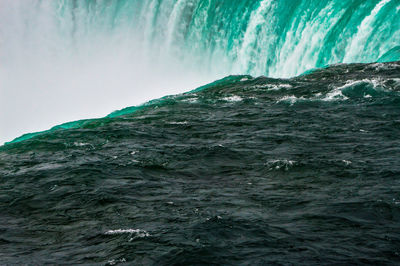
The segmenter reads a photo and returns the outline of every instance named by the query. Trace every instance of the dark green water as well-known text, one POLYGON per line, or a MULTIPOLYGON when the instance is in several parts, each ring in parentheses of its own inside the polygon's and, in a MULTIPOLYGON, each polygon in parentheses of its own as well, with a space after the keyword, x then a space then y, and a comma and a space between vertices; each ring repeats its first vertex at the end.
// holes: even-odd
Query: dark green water
POLYGON ((167 97, 139 108, 126 109, 102 119, 82 121, 69 129, 57 129, 0 147, 0 264, 81 264, 172 265, 203 264, 259 265, 362 264, 394 265, 400 262, 400 62, 380 64, 337 65, 292 79, 253 78, 249 76, 232 76, 187 94, 167 97))

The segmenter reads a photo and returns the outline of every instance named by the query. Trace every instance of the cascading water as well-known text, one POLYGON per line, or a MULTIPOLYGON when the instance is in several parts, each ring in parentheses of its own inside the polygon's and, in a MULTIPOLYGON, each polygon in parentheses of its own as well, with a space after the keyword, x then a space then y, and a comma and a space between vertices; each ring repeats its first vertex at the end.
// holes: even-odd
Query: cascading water
POLYGON ((74 119, 104 115, 110 111, 168 94, 186 91, 196 86, 230 74, 249 74, 254 76, 289 77, 298 75, 310 69, 336 63, 366 62, 398 60, 398 48, 400 44, 400 0, 337 0, 333 1, 253 0, 228 1, 206 0, 0 0, 0 34, 1 138, 11 138, 20 133, 46 128, 50 125, 74 119))
POLYGON ((9 141, 0 147, 0 265, 321 265, 400 265, 400 119, 400 0, 0 0, 0 142, 9 141), (203 83, 209 84, 190 90, 203 83))

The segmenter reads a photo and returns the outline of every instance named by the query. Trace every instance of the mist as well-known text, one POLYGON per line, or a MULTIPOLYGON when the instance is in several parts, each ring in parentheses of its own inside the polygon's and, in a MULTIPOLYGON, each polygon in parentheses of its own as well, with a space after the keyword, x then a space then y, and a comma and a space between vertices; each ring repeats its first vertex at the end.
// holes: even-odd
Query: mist
POLYGON ((45 130, 62 123, 82 119, 102 117, 116 110, 143 103, 149 100, 167 95, 186 92, 221 76, 196 69, 166 51, 147 48, 140 34, 133 29, 117 30, 108 28, 103 25, 78 22, 76 18, 54 14, 54 1, 42 1, 40 5, 35 1, 9 1, 1 0, 0 13, 0 57, 1 61, 0 72, 0 145, 25 133, 45 130))
POLYGON ((0 0, 0 143, 11 140, 23 134, 47 129, 58 124, 75 120, 101 117, 113 111, 167 95, 185 92, 231 74, 263 75, 275 78, 291 78, 311 69, 338 63, 375 62, 384 55, 399 46, 400 40, 399 17, 398 2, 385 0, 375 1, 356 1, 351 6, 345 1, 330 1, 318 5, 307 1, 237 0, 234 5, 227 1, 173 0, 0 0))
POLYGON ((115 110, 134 105, 169 94, 174 94, 188 91, 204 83, 210 79, 193 72, 184 71, 177 65, 169 64, 170 68, 160 64, 150 66, 148 62, 136 61, 137 65, 119 59, 101 60, 97 58, 81 62, 74 60, 59 61, 55 60, 47 60, 46 63, 34 62, 16 64, 11 67, 6 67, 1 70, 1 113, 0 120, 1 128, 0 143, 11 140, 21 134, 44 130, 61 123, 81 119, 101 117, 106 115, 115 110))

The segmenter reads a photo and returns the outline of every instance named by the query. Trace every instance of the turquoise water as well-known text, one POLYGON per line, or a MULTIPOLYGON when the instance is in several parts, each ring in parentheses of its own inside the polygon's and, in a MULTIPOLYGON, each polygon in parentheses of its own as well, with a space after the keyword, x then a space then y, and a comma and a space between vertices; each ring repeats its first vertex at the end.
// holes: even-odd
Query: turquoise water
POLYGON ((255 76, 263 75, 273 77, 290 77, 298 75, 310 69, 335 63, 374 62, 382 57, 382 61, 399 61, 398 53, 391 56, 381 57, 400 45, 400 0, 394 0, 317 0, 240 0, 232 1, 210 0, 142 0, 97 1, 85 0, 80 1, 59 0, 55 1, 11 1, 7 4, 13 8, 3 12, 16 12, 20 19, 32 26, 21 32, 17 27, 9 29, 15 35, 21 34, 28 39, 33 38, 35 42, 25 43, 25 49, 32 45, 42 45, 53 54, 74 54, 80 52, 97 54, 99 49, 118 51, 127 56, 135 50, 156 61, 166 57, 171 57, 197 70, 225 75, 232 74, 249 74, 255 76), (109 44, 106 48, 102 47, 105 43, 109 44))
MULTIPOLYGON (((181 83, 190 72, 194 84, 206 80, 211 81, 232 74, 286 78, 296 76, 335 63, 374 62, 387 62, 400 60, 399 48, 400 40, 400 0, 295 1, 253 0, 222 1, 210 0, 176 0, 60 1, 6 1, 1 13, 0 25, 14 25, 1 28, 0 33, 6 53, 0 51, 0 57, 6 66, 14 64, 17 70, 27 68, 25 72, 12 71, 10 80, 28 80, 21 90, 22 94, 29 91, 32 83, 36 87, 32 101, 49 108, 44 110, 43 119, 48 116, 48 124, 53 125, 57 118, 50 115, 52 103, 42 91, 48 91, 54 99, 63 94, 64 102, 72 102, 54 113, 65 114, 72 112, 70 106, 77 102, 77 110, 96 110, 83 115, 65 116, 66 121, 81 117, 99 117, 98 113, 108 112, 169 94, 190 90, 190 83, 181 83), (23 77, 30 75, 40 76, 39 81, 23 77), (93 98, 86 109, 84 101, 85 97, 93 98), (145 86, 157 88, 157 92, 148 92, 145 86), (167 88, 181 86, 187 89, 173 90, 167 88), (115 98, 114 103, 108 103, 107 98, 115 98), (39 69, 39 73, 29 74, 35 69, 39 69), (59 70, 54 72, 54 66, 61 66, 59 70), (87 90, 89 95, 78 96, 87 90), (167 72, 168 68, 175 69, 173 73, 167 72), (49 85, 48 79, 54 80, 54 84, 49 85), (58 87, 60 92, 51 94, 58 87), (143 81, 138 81, 143 76, 147 78, 143 81), (41 62, 45 62, 46 66, 40 66, 41 62), (154 85, 151 80, 159 80, 154 85), (69 79, 76 83, 70 85, 69 79)), ((6 109, 2 112, 19 113, 21 109, 32 104, 28 103, 17 107, 6 109)), ((73 122, 55 128, 76 126, 82 122, 73 122)), ((11 81, 6 90, 22 85, 11 81)), ((27 109, 26 113, 35 113, 37 108, 27 109)), ((29 119, 38 122, 40 114, 29 119)), ((24 124, 24 116, 16 117, 24 124)), ((127 113, 136 107, 124 109, 127 113)), ((30 134, 16 140, 24 140, 30 134)))
POLYGON ((44 120, 49 113, 53 118, 75 111, 82 118, 89 117, 80 110, 109 110, 107 103, 119 98, 119 109, 102 118, 80 120, 64 123, 41 132, 25 134, 0 147, 0 265, 78 264, 93 265, 354 265, 396 265, 400 263, 400 50, 400 0, 235 0, 0 0, 0 115, 1 135, 6 129, 44 120), (185 93, 178 93, 170 88, 182 84, 183 80, 204 81, 212 83, 196 88, 185 86, 185 93), (143 104, 137 99, 154 99, 143 104))
MULTIPOLYGON (((189 59, 191 63, 212 69, 221 67, 233 73, 246 73, 257 76, 286 77, 298 75, 309 69, 334 63, 367 62, 374 62, 387 52, 400 44, 400 1, 378 0, 364 1, 360 0, 312 1, 241 0, 237 1, 193 0, 109 1, 105 2, 79 1, 62 6, 59 16, 69 16, 73 7, 80 11, 75 20, 84 25, 77 34, 95 33, 99 30, 112 32, 136 26, 146 50, 150 49, 152 53, 170 53, 182 59, 189 59)), ((393 61, 400 60, 397 56, 393 61)))

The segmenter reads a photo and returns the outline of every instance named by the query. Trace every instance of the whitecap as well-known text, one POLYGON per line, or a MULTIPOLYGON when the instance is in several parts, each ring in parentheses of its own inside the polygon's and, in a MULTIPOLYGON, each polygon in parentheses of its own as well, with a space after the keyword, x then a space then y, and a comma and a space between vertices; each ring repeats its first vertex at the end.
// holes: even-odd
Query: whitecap
POLYGON ((73 145, 77 147, 91 146, 93 149, 93 145, 89 143, 79 142, 74 142, 73 145))
MULTIPOLYGON (((325 97, 319 99, 325 101, 343 100, 347 100, 349 98, 343 94, 343 91, 349 88, 359 85, 364 84, 368 84, 372 86, 375 90, 377 89, 385 91, 386 87, 383 83, 384 81, 380 79, 364 79, 360 80, 349 80, 343 85, 338 87, 334 87, 332 91, 326 94, 325 97)), ((366 98, 370 98, 373 96, 369 94, 366 94, 362 97, 366 98)))
POLYGON ((197 103, 198 102, 198 98, 196 97, 189 97, 181 100, 184 102, 193 103, 197 103))
POLYGON ((111 265, 117 265, 115 264, 122 262, 120 263, 126 262, 126 259, 124 258, 120 259, 113 259, 108 261, 108 264, 111 265))
POLYGON ((187 121, 183 121, 179 122, 171 121, 173 122, 169 122, 169 124, 174 125, 184 125, 189 123, 187 121))
POLYGON ((110 235, 125 234, 129 234, 134 236, 134 238, 129 239, 132 240, 135 238, 140 238, 149 237, 150 235, 147 231, 139 229, 117 229, 115 230, 109 230, 105 232, 105 235, 110 235))
POLYGON ((238 102, 244 100, 239 96, 233 95, 235 96, 231 96, 223 98, 223 100, 230 102, 238 102))
POLYGON ((317 99, 323 101, 329 101, 342 100, 346 100, 349 98, 342 94, 342 88, 340 87, 335 89, 329 93, 326 94, 325 97, 321 98, 318 99, 318 98, 320 95, 317 96, 317 99))
POLYGON ((353 164, 352 163, 352 162, 348 160, 342 160, 342 162, 346 164, 347 165, 353 164))
POLYGON ((278 159, 274 159, 276 160, 270 160, 265 163, 265 164, 269 169, 270 170, 279 170, 281 169, 287 171, 297 163, 297 162, 293 160, 281 159, 283 160, 278 159))
POLYGON ((289 89, 293 87, 293 86, 289 84, 265 84, 261 85, 255 85, 249 88, 254 89, 265 89, 272 90, 289 89))
POLYGON ((277 86, 273 86, 275 87, 282 88, 287 88, 288 89, 294 87, 292 85, 288 84, 281 84, 277 86))
POLYGON ((286 102, 291 104, 289 105, 292 105, 298 101, 301 100, 305 100, 304 96, 299 98, 293 95, 289 95, 291 96, 285 96, 281 98, 277 101, 277 103, 282 102, 286 102))
POLYGON ((371 68, 377 71, 384 70, 391 70, 395 69, 399 67, 397 64, 389 63, 376 63, 371 65, 370 64, 370 69, 371 68))

